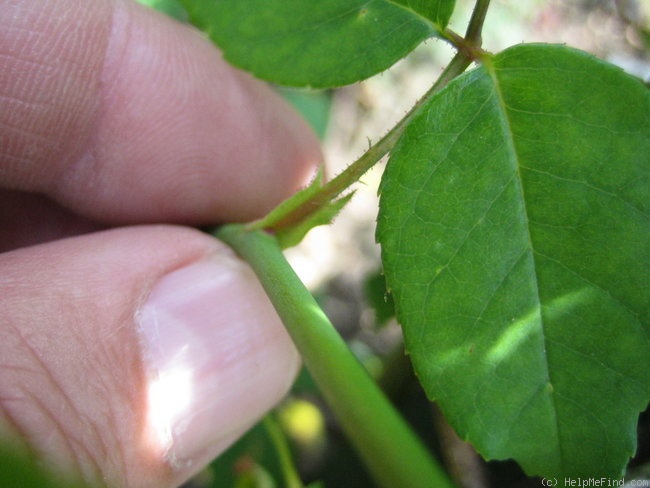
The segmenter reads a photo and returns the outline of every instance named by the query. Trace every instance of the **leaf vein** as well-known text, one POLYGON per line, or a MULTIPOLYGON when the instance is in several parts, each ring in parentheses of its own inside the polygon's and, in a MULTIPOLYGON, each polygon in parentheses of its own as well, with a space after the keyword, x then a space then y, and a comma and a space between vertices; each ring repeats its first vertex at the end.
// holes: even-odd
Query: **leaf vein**
MULTIPOLYGON (((534 253, 541 257, 545 258, 561 267, 575 276, 587 284, 597 289, 606 295, 610 297, 632 315, 636 317, 640 324, 639 314, 621 300, 611 293, 611 291, 594 282, 564 263, 538 250, 534 250, 534 253)), ((647 336, 647 332, 641 326, 641 329, 647 336)))
POLYGON ((523 165, 521 165, 521 168, 531 172, 546 176, 550 178, 553 178, 563 182, 581 185, 589 189, 613 199, 618 200, 633 210, 650 219, 650 214, 648 213, 642 208, 627 200, 618 194, 594 185, 584 180, 580 180, 561 176, 547 171, 543 171, 539 169, 523 165))
POLYGON ((604 369, 622 378, 627 379, 638 386, 643 391, 646 387, 639 380, 620 371, 592 355, 586 353, 577 349, 566 343, 549 339, 548 342, 553 344, 560 348, 564 348, 581 357, 591 362, 595 363, 604 369))
MULTIPOLYGON (((518 185, 520 200, 526 220, 527 240, 529 244, 529 248, 533 251, 533 264, 534 276, 538 277, 537 266, 532 239, 530 232, 530 226, 529 215, 526 206, 526 200, 521 173, 521 163, 519 155, 517 151, 511 122, 508 113, 508 108, 501 90, 501 85, 494 66, 488 62, 485 65, 493 84, 493 88, 498 101, 500 110, 497 111, 501 120, 503 131, 512 160, 514 173, 518 176, 518 185)), ((564 459, 562 436, 558 415, 558 406, 553 396, 553 411, 552 413, 558 440, 558 449, 560 460, 564 459)), ((545 376, 549 378, 549 382, 553 387, 554 383, 553 376, 548 364, 548 358, 546 344, 547 339, 544 329, 544 321, 542 316, 540 321, 541 335, 544 345, 543 354, 545 358, 544 362, 546 369, 545 376)), ((535 280, 535 287, 536 301, 540 311, 542 302, 537 280, 535 280)))

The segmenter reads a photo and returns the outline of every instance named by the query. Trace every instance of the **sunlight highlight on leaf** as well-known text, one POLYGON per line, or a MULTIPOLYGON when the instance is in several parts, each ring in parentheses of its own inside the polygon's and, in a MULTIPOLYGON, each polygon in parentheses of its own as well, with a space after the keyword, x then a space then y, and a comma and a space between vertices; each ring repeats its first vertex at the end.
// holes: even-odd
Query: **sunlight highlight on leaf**
POLYGON ((530 335, 535 333, 535 328, 539 326, 538 320, 540 312, 536 309, 525 315, 521 318, 513 320, 511 325, 507 326, 505 330, 501 332, 496 342, 487 352, 485 356, 487 361, 494 364, 498 364, 505 360, 507 356, 517 354, 530 335))

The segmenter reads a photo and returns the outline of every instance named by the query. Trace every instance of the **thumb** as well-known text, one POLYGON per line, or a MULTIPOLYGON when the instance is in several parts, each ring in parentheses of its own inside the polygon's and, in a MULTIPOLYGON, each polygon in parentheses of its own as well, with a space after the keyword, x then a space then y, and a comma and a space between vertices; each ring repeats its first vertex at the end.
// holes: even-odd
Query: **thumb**
POLYGON ((187 480, 238 437, 287 392, 298 366, 298 356, 274 311, 251 270, 219 242, 194 230, 168 226, 122 228, 0 254, 0 358, 0 425, 17 433, 51 466, 64 473, 113 486, 175 486, 187 480))

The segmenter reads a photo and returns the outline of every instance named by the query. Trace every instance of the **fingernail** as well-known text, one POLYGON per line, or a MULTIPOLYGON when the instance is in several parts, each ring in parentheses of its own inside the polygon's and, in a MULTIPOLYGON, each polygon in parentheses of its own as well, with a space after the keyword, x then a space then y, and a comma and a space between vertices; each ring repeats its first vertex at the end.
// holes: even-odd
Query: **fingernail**
POLYGON ((271 304, 250 269, 227 251, 169 273, 156 283, 137 317, 141 333, 148 387, 147 419, 151 438, 163 451, 169 463, 177 470, 197 470, 222 451, 285 395, 295 376, 299 362, 298 356, 271 304))

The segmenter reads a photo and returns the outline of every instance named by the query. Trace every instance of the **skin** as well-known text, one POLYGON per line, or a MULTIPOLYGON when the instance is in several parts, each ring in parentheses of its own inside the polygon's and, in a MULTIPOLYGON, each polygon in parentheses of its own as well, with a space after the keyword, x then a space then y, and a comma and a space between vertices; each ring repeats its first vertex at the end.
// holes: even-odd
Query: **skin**
MULTIPOLYGON (((306 183, 321 158, 316 138, 298 116, 265 86, 226 64, 219 52, 197 32, 127 0, 0 0, 0 169, 0 437, 37 453, 55 470, 112 486, 176 486, 198 471, 237 435, 233 433, 192 455, 193 463, 174 463, 167 450, 150 438, 146 409, 147 373, 136 316, 158 282, 169 274, 215 256, 236 276, 236 295, 225 297, 223 307, 267 310, 268 304, 252 272, 220 243, 191 227, 258 218, 306 183)), ((292 346, 280 331, 266 343, 243 350, 236 357, 241 364, 254 363, 263 352, 266 363, 279 364, 292 346)), ((258 394, 280 399, 298 368, 295 362, 272 369, 271 391, 258 394)), ((244 395, 248 403, 257 403, 256 390, 244 395)))

